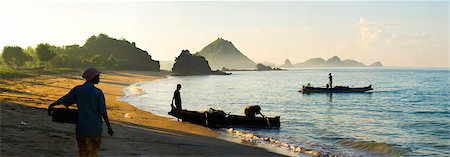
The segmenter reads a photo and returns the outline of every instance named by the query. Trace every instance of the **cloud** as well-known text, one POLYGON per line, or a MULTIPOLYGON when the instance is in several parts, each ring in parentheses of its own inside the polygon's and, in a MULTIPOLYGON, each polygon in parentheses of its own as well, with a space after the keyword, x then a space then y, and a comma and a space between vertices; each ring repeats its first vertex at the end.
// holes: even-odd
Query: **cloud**
POLYGON ((390 33, 386 31, 384 24, 382 24, 366 20, 365 18, 361 17, 358 23, 359 33, 360 31, 360 37, 359 46, 364 50, 370 49, 375 45, 380 44, 380 38, 385 38, 390 37, 390 33))
POLYGON ((392 45, 403 45, 407 46, 416 45, 428 39, 429 35, 427 32, 422 32, 422 33, 410 35, 406 34, 403 34, 393 33, 391 37, 386 39, 385 42, 385 44, 392 45))
POLYGON ((392 45, 390 46, 402 45, 402 46, 406 45, 410 46, 419 44, 420 42, 424 41, 428 38, 429 34, 427 32, 423 32, 416 34, 409 34, 393 32, 392 29, 394 27, 399 27, 404 26, 400 24, 386 23, 381 23, 368 20, 363 17, 361 17, 358 23, 358 26, 361 38, 359 42, 359 46, 364 50, 370 49, 377 46, 387 46, 392 45))
POLYGON ((380 33, 381 32, 383 31, 380 25, 379 25, 375 23, 369 22, 362 17, 361 17, 359 22, 358 24, 361 35, 361 40, 364 41, 375 41, 380 33))
MULTIPOLYGON (((337 55, 358 60, 366 63, 370 63, 376 61, 381 61, 384 65, 393 66, 448 66, 449 61, 448 46, 448 39, 446 35, 449 31, 433 27, 423 27, 423 25, 407 21, 403 22, 403 19, 399 19, 393 23, 386 23, 386 21, 372 21, 363 17, 362 17, 354 21, 350 28, 353 29, 352 39, 339 41, 334 47, 330 47, 330 51, 337 55)), ((433 26, 437 24, 431 23, 429 24, 433 26)))

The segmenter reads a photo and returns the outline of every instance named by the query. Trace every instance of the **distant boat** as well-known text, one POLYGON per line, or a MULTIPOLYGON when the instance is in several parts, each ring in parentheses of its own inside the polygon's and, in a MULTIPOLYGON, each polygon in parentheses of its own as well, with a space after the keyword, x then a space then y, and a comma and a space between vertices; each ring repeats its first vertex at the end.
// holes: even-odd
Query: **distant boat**
POLYGON ((251 128, 280 128, 280 116, 272 117, 259 117, 249 118, 245 116, 234 115, 230 115, 223 112, 224 111, 213 110, 213 112, 209 111, 200 112, 196 111, 182 110, 176 109, 172 109, 168 114, 180 119, 184 121, 209 127, 214 128, 230 127, 251 128))
POLYGON ((301 90, 299 90, 299 92, 306 93, 362 93, 368 91, 373 90, 371 85, 370 85, 366 87, 359 87, 353 88, 346 86, 336 86, 333 88, 317 87, 307 86, 303 86, 301 90))

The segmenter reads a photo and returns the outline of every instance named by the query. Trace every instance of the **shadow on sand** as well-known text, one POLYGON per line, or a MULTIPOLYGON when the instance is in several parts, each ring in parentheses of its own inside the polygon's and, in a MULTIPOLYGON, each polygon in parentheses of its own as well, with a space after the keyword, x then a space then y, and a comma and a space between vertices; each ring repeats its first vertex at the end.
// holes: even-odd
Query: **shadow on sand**
MULTIPOLYGON (((134 156, 138 155, 143 156, 180 156, 184 155, 195 156, 280 156, 280 155, 266 151, 260 148, 242 145, 222 140, 212 137, 203 136, 151 126, 145 126, 127 122, 119 121, 112 121, 112 126, 115 132, 114 136, 107 135, 105 130, 99 155, 130 156, 134 156)), ((40 108, 30 107, 18 104, 0 101, 1 109, 1 138, 0 153, 5 156, 46 156, 51 155, 62 156, 72 156, 77 155, 77 150, 74 132, 76 126, 71 124, 52 122, 51 117, 47 115, 46 109, 40 108)))

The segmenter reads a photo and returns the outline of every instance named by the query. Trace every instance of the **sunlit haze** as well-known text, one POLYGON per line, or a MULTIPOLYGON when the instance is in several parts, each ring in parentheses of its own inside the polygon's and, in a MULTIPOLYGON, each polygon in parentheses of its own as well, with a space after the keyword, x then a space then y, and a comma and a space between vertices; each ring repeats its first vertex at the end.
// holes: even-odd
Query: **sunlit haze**
POLYGON ((144 2, 107 1, 89 2, 85 1, 47 2, 33 2, 0 2, 0 17, 2 21, 0 28, 0 47, 8 45, 17 45, 22 47, 33 46, 43 42, 59 46, 76 44, 83 45, 87 37, 104 33, 115 38, 124 38, 131 42, 136 42, 136 46, 149 52, 153 59, 164 61, 172 61, 185 48, 195 53, 219 37, 230 41, 244 54, 256 62, 272 62, 280 65, 287 58, 296 64, 311 58, 319 57, 327 59, 337 55, 342 59, 353 59, 368 64, 379 61, 388 66, 443 67, 449 67, 448 13, 449 1, 417 2, 144 2))

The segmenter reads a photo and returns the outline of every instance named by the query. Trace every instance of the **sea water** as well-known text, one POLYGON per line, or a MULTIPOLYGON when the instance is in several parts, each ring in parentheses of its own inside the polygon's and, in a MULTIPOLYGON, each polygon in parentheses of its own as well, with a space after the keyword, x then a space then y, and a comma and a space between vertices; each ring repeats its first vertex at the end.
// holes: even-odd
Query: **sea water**
POLYGON ((183 108, 191 110, 205 110, 209 108, 221 109, 232 114, 244 115, 243 108, 249 105, 261 105, 263 115, 270 116, 281 116, 281 127, 277 129, 235 129, 243 132, 255 134, 259 137, 269 137, 290 145, 319 151, 324 155, 369 156, 450 156, 450 113, 449 109, 450 95, 450 69, 446 68, 309 68, 307 69, 292 69, 281 71, 249 71, 235 72, 231 75, 217 75, 168 77, 157 81, 134 84, 126 89, 127 96, 122 99, 141 109, 163 116, 169 117, 170 105, 176 85, 182 84, 181 95, 183 103, 183 108), (341 85, 358 87, 372 85, 373 91, 366 93, 343 93, 327 94, 323 93, 305 94, 298 92, 302 85, 310 83, 314 86, 325 86, 328 82, 328 72, 333 74, 333 85, 341 85))

